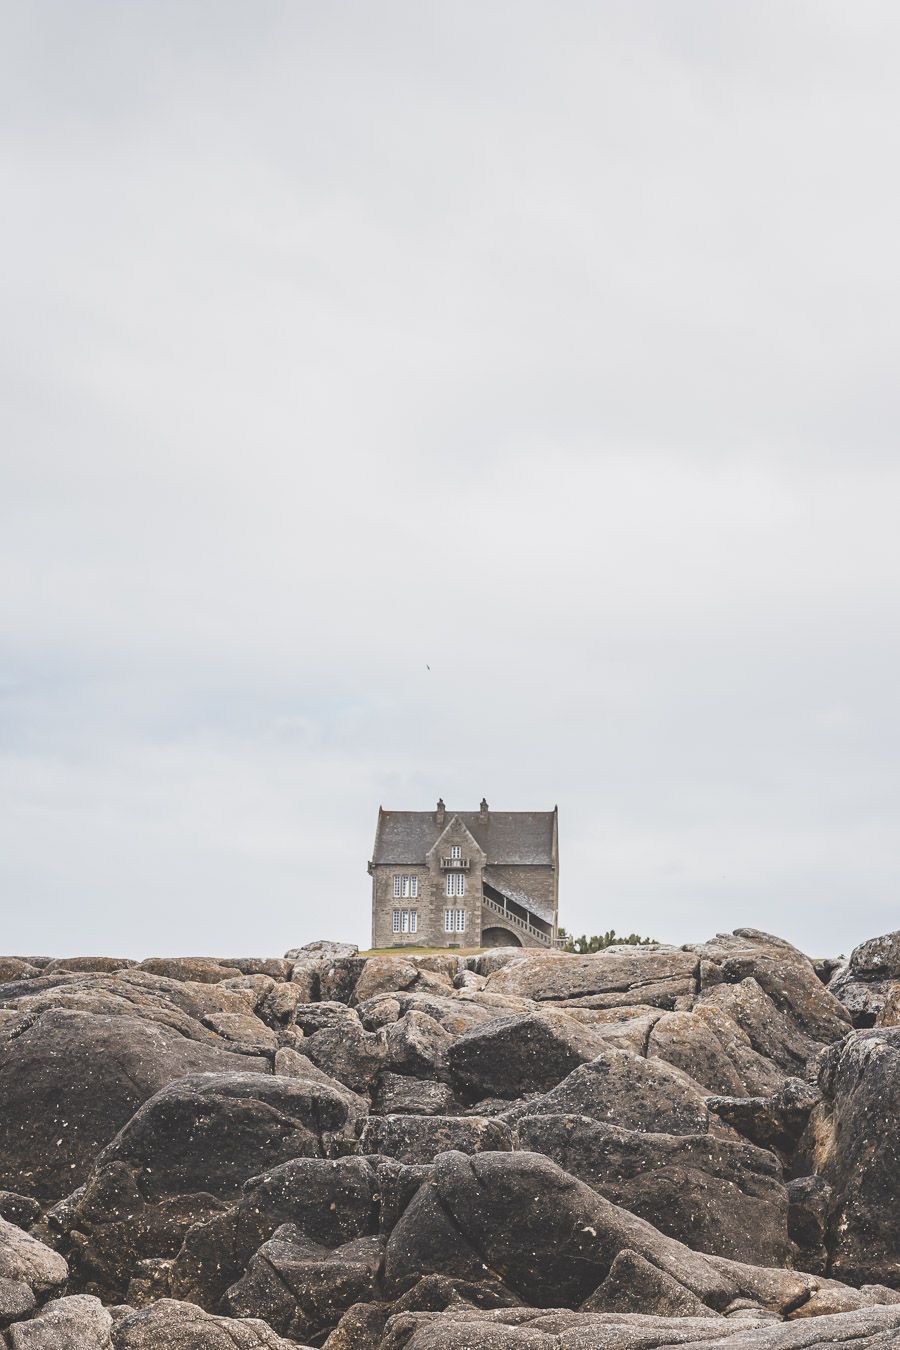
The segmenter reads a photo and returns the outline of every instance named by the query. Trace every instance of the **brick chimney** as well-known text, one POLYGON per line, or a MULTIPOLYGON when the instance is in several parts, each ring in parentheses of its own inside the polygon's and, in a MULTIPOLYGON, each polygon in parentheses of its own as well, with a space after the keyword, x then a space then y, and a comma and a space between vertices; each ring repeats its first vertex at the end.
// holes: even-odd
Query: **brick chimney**
POLYGON ((443 826, 445 821, 445 804, 442 798, 439 798, 436 805, 435 821, 438 826, 443 826))

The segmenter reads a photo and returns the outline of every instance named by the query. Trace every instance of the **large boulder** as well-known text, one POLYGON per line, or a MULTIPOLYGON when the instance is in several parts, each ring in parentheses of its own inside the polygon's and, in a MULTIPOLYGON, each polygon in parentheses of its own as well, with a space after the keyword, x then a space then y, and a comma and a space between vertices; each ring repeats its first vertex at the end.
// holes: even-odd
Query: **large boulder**
POLYGON ((748 978, 753 979, 783 1014, 805 1030, 812 1039, 822 1043, 829 1043, 844 1036, 850 1028, 848 1015, 831 990, 823 985, 811 960, 785 940, 753 929, 742 928, 729 935, 720 935, 711 942, 694 946, 692 950, 705 961, 712 961, 716 967, 716 980, 734 984, 748 978))
POLYGON ((676 999, 696 993, 700 965, 693 954, 672 948, 643 947, 627 951, 604 951, 593 955, 563 957, 547 954, 520 956, 489 975, 486 986, 488 992, 524 997, 540 1001, 568 1002, 597 1007, 611 1007, 624 1003, 641 1003, 673 1009, 676 999))
POLYGON ((824 1055, 818 1082, 826 1099, 813 1124, 816 1151, 816 1170, 829 1184, 835 1194, 830 1221, 831 1269, 841 1280, 878 1282, 900 1289, 900 1027, 858 1031, 824 1055))
POLYGON ((212 1316, 194 1305, 169 1299, 162 1299, 146 1309, 129 1313, 115 1324, 113 1332, 113 1350, 178 1350, 297 1350, 297 1343, 283 1340, 266 1323, 259 1320, 212 1316))
POLYGON ((255 1254, 241 1279, 228 1289, 222 1301, 222 1308, 232 1316, 263 1318, 267 1324, 295 1341, 319 1336, 325 1330, 336 1326, 342 1315, 350 1306, 379 1296, 384 1239, 376 1236, 362 1237, 332 1249, 310 1240, 295 1224, 284 1224, 255 1254))
POLYGON ((152 974, 185 981, 215 984, 234 975, 234 968, 224 965, 214 958, 182 957, 153 957, 143 960, 138 968, 152 974))
POLYGON ((800 1079, 788 1078, 776 1094, 767 1097, 721 1096, 707 1099, 709 1108, 717 1117, 753 1143, 775 1152, 789 1164, 807 1128, 811 1113, 821 1100, 821 1094, 815 1086, 800 1079))
POLYGON ((75 1189, 86 1177, 97 1154, 150 1096, 173 1080, 194 1072, 259 1069, 259 1059, 230 1053, 218 1044, 197 1043, 158 1023, 131 1016, 99 1016, 63 1009, 52 1009, 16 1024, 13 1033, 0 1041, 0 1185, 44 1199, 58 1199, 75 1189))
POLYGON ((562 1114, 583 1115, 630 1130, 674 1134, 707 1133, 710 1121, 706 1091, 682 1071, 660 1060, 644 1058, 629 1051, 608 1046, 593 1060, 578 1067, 548 1092, 525 1103, 512 1106, 503 1116, 511 1125, 531 1115, 562 1114))
POLYGON ((792 1250, 788 1234, 788 1196, 778 1161, 767 1150, 705 1134, 677 1135, 631 1131, 586 1117, 575 1115, 533 1115, 520 1120, 516 1128, 517 1147, 545 1154, 570 1174, 579 1178, 612 1202, 647 1220, 662 1232, 698 1250, 760 1265, 781 1265, 790 1262, 792 1250))
POLYGON ((533 1013, 513 1014, 487 1021, 459 1037, 448 1051, 448 1062, 455 1078, 476 1095, 519 1097, 526 1093, 548 1091, 581 1064, 593 1059, 605 1049, 606 1043, 595 1029, 555 1010, 542 1010, 533 1013))
POLYGON ((113 1317, 96 1296, 74 1295, 54 1300, 44 1306, 33 1319, 11 1326, 8 1334, 10 1350, 105 1350, 112 1350, 113 1317))
POLYGON ((382 1184, 372 1162, 355 1156, 331 1160, 305 1158, 292 1160, 248 1180, 236 1205, 189 1229, 171 1269, 170 1286, 174 1295, 209 1308, 215 1307, 228 1286, 238 1281, 252 1256, 284 1223, 293 1222, 308 1239, 329 1249, 378 1232, 382 1184))
POLYGON ((446 1117, 422 1115, 394 1115, 382 1117, 370 1116, 360 1140, 360 1149, 365 1153, 387 1156, 405 1163, 430 1163, 440 1153, 451 1151, 466 1153, 489 1151, 508 1151, 513 1147, 512 1136, 508 1127, 499 1120, 472 1116, 460 1117, 446 1117))
POLYGON ((67 1263, 61 1255, 12 1224, 0 1219, 0 1327, 30 1316, 39 1304, 61 1292, 67 1281, 69 1273, 67 1263))
POLYGON ((876 1022, 892 995, 896 984, 900 981, 900 929, 866 941, 854 949, 846 966, 834 975, 828 986, 828 991, 841 1002, 856 1027, 870 1027, 876 1022))
POLYGON ((621 1259, 640 1269, 646 1312, 656 1314, 670 1310, 676 1297, 682 1310, 702 1306, 725 1317, 746 1312, 780 1318, 817 1315, 866 1307, 894 1297, 890 1290, 858 1289, 805 1273, 753 1265, 695 1251, 613 1204, 539 1154, 515 1153, 440 1154, 393 1226, 386 1246, 383 1278, 385 1294, 396 1297, 429 1272, 477 1282, 490 1275, 532 1307, 605 1307, 607 1298, 621 1299, 621 1259))
POLYGON ((711 1092, 724 1094, 743 1093, 747 1087, 739 1063, 731 1056, 713 1027, 700 1016, 684 1011, 666 1013, 655 1019, 649 1028, 645 1043, 646 1055, 650 1058, 658 1058, 682 1070, 711 1092))
MULTIPOLYGON (((824 1042, 816 1040, 803 1026, 787 1013, 780 1010, 754 977, 748 976, 733 984, 720 983, 699 995, 694 1011, 708 1007, 726 1015, 744 1031, 753 1049, 785 1074, 803 1076, 809 1064, 822 1050, 824 1042)), ((850 1026, 845 1024, 844 1031, 848 1031, 850 1026)))
POLYGON ((834 1350, 892 1350, 900 1333, 900 1308, 873 1306, 800 1323, 774 1324, 744 1314, 730 1318, 718 1318, 561 1310, 541 1311, 530 1308, 488 1310, 468 1307, 461 1300, 443 1312, 404 1312, 392 1322, 393 1339, 382 1343, 385 1350, 519 1350, 705 1350, 834 1350))
POLYGON ((448 1084, 436 1079, 412 1077, 387 1071, 379 1076, 375 1097, 378 1111, 383 1115, 399 1114, 436 1115, 446 1115, 454 1100, 453 1092, 448 1084))
POLYGON ((188 1229, 237 1200, 244 1182, 265 1169, 299 1156, 320 1157, 352 1146, 359 1122, 350 1114, 346 1097, 319 1082, 247 1073, 192 1075, 172 1083, 144 1104, 101 1155, 68 1220, 73 1265, 81 1281, 90 1281, 109 1297, 122 1297, 139 1262, 149 1258, 174 1258, 188 1229))
POLYGON ((349 1018, 333 1021, 305 1038, 302 1051, 317 1066, 337 1079, 355 1092, 364 1093, 373 1088, 380 1073, 391 1066, 391 1056, 388 1048, 386 1031, 367 1032, 357 1018, 348 1008, 349 1018))

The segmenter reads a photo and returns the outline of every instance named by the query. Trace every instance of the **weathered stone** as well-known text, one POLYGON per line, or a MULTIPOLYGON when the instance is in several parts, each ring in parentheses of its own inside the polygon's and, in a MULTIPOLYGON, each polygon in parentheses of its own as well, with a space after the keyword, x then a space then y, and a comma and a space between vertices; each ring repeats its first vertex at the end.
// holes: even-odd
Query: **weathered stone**
POLYGON ((101 1155, 70 1220, 75 1248, 73 1258, 80 1281, 91 1281, 108 1297, 122 1297, 140 1261, 152 1257, 175 1257, 189 1228, 225 1208, 226 1203, 237 1199, 244 1182, 265 1169, 299 1156, 316 1157, 350 1143, 355 1132, 345 1099, 324 1085, 305 1080, 260 1074, 192 1075, 170 1084, 146 1103, 101 1155))
POLYGON ((308 1239, 327 1247, 336 1247, 355 1238, 377 1234, 382 1184, 371 1164, 362 1158, 351 1157, 334 1160, 295 1159, 248 1181, 236 1206, 189 1230, 172 1268, 170 1283, 173 1294, 209 1307, 215 1306, 227 1287, 239 1280, 251 1256, 286 1222, 294 1222, 308 1239))
POLYGON ((408 1312, 398 1316, 379 1350, 510 1350, 677 1350, 699 1350, 708 1345, 710 1350, 847 1350, 893 1350, 900 1327, 900 1309, 889 1307, 865 1308, 804 1323, 772 1324, 757 1315, 741 1314, 724 1318, 666 1317, 629 1313, 603 1313, 562 1310, 544 1311, 527 1308, 481 1310, 458 1304, 442 1312, 408 1312))
POLYGON ((707 1102, 710 1110, 746 1138, 763 1148, 771 1148, 787 1159, 792 1155, 806 1127, 811 1113, 821 1099, 821 1093, 813 1085, 791 1077, 777 1093, 765 1098, 731 1097, 718 1096, 709 1098, 707 1102))
POLYGON ((688 1074, 704 1087, 715 1093, 729 1094, 745 1092, 745 1084, 738 1069, 723 1047, 719 1038, 702 1017, 695 1016, 693 1012, 671 1012, 663 1014, 652 1023, 646 1043, 646 1057, 661 1059, 688 1074))
POLYGON ((871 1027, 880 1018, 891 996, 894 983, 900 979, 900 930, 871 939, 855 948, 846 966, 835 974, 829 984, 829 991, 843 1004, 856 1027, 871 1027))
POLYGON ((119 971, 137 966, 137 961, 126 958, 118 958, 106 956, 95 956, 91 957, 72 957, 55 959, 49 962, 44 969, 44 973, 49 974, 61 971, 81 973, 115 973, 119 971))
POLYGON ((829 1257, 827 1245, 829 1216, 833 1203, 833 1190, 821 1176, 808 1176, 788 1181, 787 1189, 789 1199, 788 1228, 790 1237, 797 1249, 796 1265, 800 1269, 819 1275, 827 1273, 829 1257))
POLYGON ((526 1014, 514 1014, 488 1021, 461 1036, 449 1049, 448 1060, 455 1078, 466 1087, 480 1094, 516 1097, 528 1092, 549 1090, 577 1066, 595 1058, 605 1047, 604 1039, 592 1029, 559 1012, 550 1010, 526 1014))
POLYGON ((358 1238, 335 1249, 330 1249, 312 1241, 292 1223, 280 1227, 252 1258, 243 1277, 228 1289, 222 1300, 222 1308, 233 1316, 264 1318, 266 1323, 293 1340, 314 1336, 336 1325, 342 1315, 351 1305, 378 1296, 384 1240, 374 1236, 358 1238))
POLYGON ((214 984, 233 976, 235 968, 224 965, 212 958, 182 957, 151 957, 140 962, 137 968, 148 973, 173 979, 193 982, 214 984))
POLYGON ((692 954, 670 949, 660 951, 636 948, 628 953, 621 952, 562 958, 547 954, 523 957, 507 964, 489 976, 486 987, 488 991, 527 997, 540 1001, 584 1000, 593 996, 599 1000, 594 1006, 612 1006, 617 1002, 642 1002, 652 1006, 671 1007, 678 996, 696 992, 698 962, 692 954))
POLYGON ((223 1197, 234 1195, 246 1179, 267 1166, 274 1166, 292 1157, 325 1155, 353 1141, 354 1131, 345 1096, 318 1082, 258 1073, 206 1074, 188 1075, 166 1086, 145 1103, 99 1157, 98 1167, 120 1162, 141 1171, 141 1190, 146 1198, 199 1191, 223 1197))
POLYGON ((192 1304, 163 1299, 146 1309, 130 1313, 113 1325, 113 1350, 178 1350, 296 1350, 296 1344, 282 1339, 263 1322, 256 1319, 242 1319, 211 1316, 192 1304))
POLYGON ((445 1115, 453 1102, 453 1093, 448 1084, 435 1080, 405 1076, 390 1072, 384 1072, 379 1076, 376 1092, 376 1099, 379 1112, 384 1115, 396 1114, 445 1115))
POLYGON ((409 1011, 397 1021, 387 1026, 384 1033, 388 1062, 392 1071, 403 1073, 422 1073, 431 1075, 446 1068, 447 1055, 454 1042, 453 1036, 432 1017, 423 1012, 409 1011))
POLYGON ((824 1055, 818 1080, 826 1100, 815 1124, 817 1171, 834 1190, 834 1204, 830 1220, 833 1242, 831 1271, 842 1280, 878 1282, 900 1289, 900 1036, 900 1027, 857 1031, 824 1055))
POLYGON ((304 1053, 318 1066, 335 1077, 355 1092, 367 1092, 374 1084, 379 1073, 391 1065, 385 1030, 367 1033, 356 1018, 352 1020, 334 1024, 310 1035, 304 1040, 304 1053))
POLYGON ((608 1047, 591 1062, 581 1065, 547 1093, 524 1104, 511 1107, 504 1117, 508 1123, 515 1123, 528 1116, 539 1114, 581 1114, 631 1130, 679 1134, 705 1133, 710 1125, 705 1091, 681 1071, 659 1060, 648 1060, 624 1050, 608 1047))
POLYGON ((355 987, 353 997, 357 1004, 380 994, 408 988, 416 982, 419 973, 417 968, 412 962, 400 957, 372 957, 365 961, 355 987))
POLYGON ((719 1317, 686 1287, 644 1258, 631 1250, 623 1249, 616 1256, 606 1277, 581 1306, 584 1311, 599 1311, 644 1313, 651 1307, 655 1316, 676 1317, 719 1317))
POLYGON ((273 1055, 278 1046, 276 1033, 257 1018, 249 1014, 223 1013, 211 1013, 204 1019, 205 1023, 224 1040, 237 1043, 244 1053, 272 1051, 273 1055))
POLYGON ((32 1226, 41 1216, 41 1208, 38 1202, 31 1197, 23 1196, 11 1191, 0 1191, 0 1218, 26 1229, 32 1226))
POLYGON ((609 1200, 648 1221, 664 1233, 700 1251, 761 1265, 780 1265, 790 1260, 791 1250, 788 1234, 788 1197, 777 1160, 767 1150, 706 1135, 675 1135, 629 1131, 579 1115, 534 1115, 520 1120, 515 1130, 519 1148, 545 1154, 568 1173, 579 1178, 609 1200))
POLYGON ((159 1024, 128 1016, 97 1016, 61 1009, 44 1012, 12 1039, 0 1044, 0 1095, 4 1104, 0 1117, 0 1183, 44 1199, 58 1199, 83 1182, 97 1154, 145 1101, 168 1082, 190 1072, 258 1068, 260 1061, 211 1045, 199 1044, 159 1024))
POLYGON ((464 1153, 491 1151, 509 1151, 512 1147, 512 1136, 507 1126, 496 1120, 471 1116, 450 1117, 403 1115, 369 1118, 360 1141, 360 1150, 365 1153, 385 1155, 405 1163, 431 1163, 438 1153, 454 1150, 464 1153))
POLYGON ((0 1320, 4 1324, 29 1315, 38 1304, 62 1291, 68 1278, 68 1265, 62 1256, 16 1226, 0 1219, 0 1320))
POLYGON ((21 981, 36 977, 40 974, 40 968, 26 960, 14 957, 0 957, 0 986, 16 981, 21 981))
POLYGON ((700 995, 695 1008, 710 1006, 726 1014, 747 1034, 753 1049, 771 1061, 787 1074, 802 1075, 810 1061, 822 1050, 822 1043, 807 1034, 793 1018, 780 1011, 754 978, 747 977, 734 984, 720 984, 700 995))
POLYGON ((900 1025, 900 981, 894 981, 889 985, 883 1008, 876 1018, 876 1025, 890 1027, 900 1025))
POLYGON ((272 979, 277 983, 290 981, 294 963, 289 959, 250 957, 238 957, 236 958, 221 958, 219 963, 227 967, 233 967, 246 976, 264 975, 272 979))
POLYGON ((428 1184, 420 1186, 389 1237, 385 1257, 386 1290, 399 1292, 423 1274, 437 1272, 477 1281, 486 1266, 507 1286, 530 1304, 540 1306, 579 1305, 605 1279, 618 1252, 626 1247, 649 1259, 712 1307, 724 1306, 739 1289, 734 1279, 719 1274, 706 1256, 695 1253, 609 1202, 540 1155, 527 1153, 488 1153, 465 1156, 448 1152, 435 1161, 428 1184))
POLYGON ((285 953, 285 960, 292 961, 319 957, 331 959, 346 957, 357 957, 359 950, 355 944, 321 940, 308 943, 301 947, 293 948, 285 953))
POLYGON ((900 929, 871 939, 857 946, 850 955, 850 969, 856 978, 867 979, 900 979, 900 929))
POLYGON ((111 1350, 113 1319, 110 1313, 95 1296, 75 1295, 50 1302, 32 1320, 12 1326, 9 1332, 9 1343, 11 1350, 77 1350, 111 1350))

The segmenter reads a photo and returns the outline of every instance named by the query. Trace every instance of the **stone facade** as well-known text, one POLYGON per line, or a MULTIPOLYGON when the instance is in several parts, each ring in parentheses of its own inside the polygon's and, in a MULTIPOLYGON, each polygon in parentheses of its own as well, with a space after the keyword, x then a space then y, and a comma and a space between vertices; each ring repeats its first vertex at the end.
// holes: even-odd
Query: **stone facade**
POLYGON ((372 878, 372 947, 474 947, 516 945, 546 950, 554 945, 558 923, 558 809, 548 812, 491 812, 485 800, 475 812, 451 812, 439 801, 433 812, 379 811, 373 856, 367 868, 372 878))

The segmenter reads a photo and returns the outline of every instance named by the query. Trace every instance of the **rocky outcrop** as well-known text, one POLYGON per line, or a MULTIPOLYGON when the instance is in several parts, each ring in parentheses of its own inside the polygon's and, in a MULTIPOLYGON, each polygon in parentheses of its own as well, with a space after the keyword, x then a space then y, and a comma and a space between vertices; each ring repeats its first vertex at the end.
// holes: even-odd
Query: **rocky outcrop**
POLYGON ((264 1350, 304 1344, 344 1350, 658 1350, 799 1350, 842 1345, 881 1350, 900 1339, 900 963, 896 933, 861 945, 846 964, 810 960, 787 942, 749 928, 686 947, 613 948, 589 957, 505 948, 466 959, 455 954, 362 956, 350 944, 316 943, 275 958, 0 957, 0 1333, 11 1350, 154 1350, 158 1346, 264 1350))
POLYGON ((868 940, 854 949, 848 963, 837 971, 829 983, 828 989, 844 1006, 855 1027, 864 1028, 874 1025, 890 1001, 896 1001, 900 984, 900 930, 868 940))

